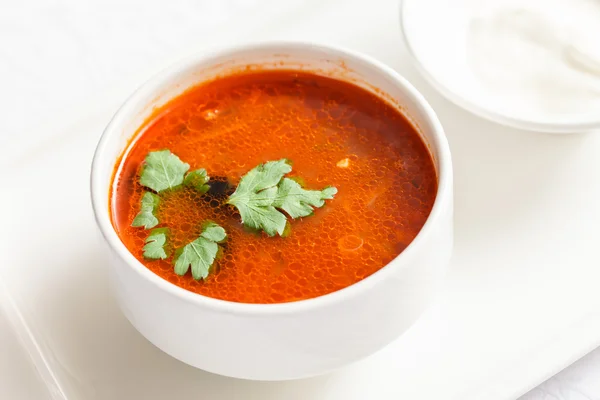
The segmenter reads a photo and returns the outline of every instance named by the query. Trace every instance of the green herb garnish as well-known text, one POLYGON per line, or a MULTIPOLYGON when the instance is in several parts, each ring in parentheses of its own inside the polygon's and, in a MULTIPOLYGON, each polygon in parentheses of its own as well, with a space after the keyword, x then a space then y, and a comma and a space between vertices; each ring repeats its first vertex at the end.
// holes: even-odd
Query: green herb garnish
POLYGON ((227 235, 224 229, 215 223, 211 222, 206 222, 201 233, 200 237, 177 251, 175 257, 175 265, 174 270, 176 274, 181 276, 186 274, 191 265, 192 277, 197 280, 201 279, 205 279, 208 275, 216 257, 219 251, 218 243, 222 242, 226 239, 227 235))
POLYGON ((167 241, 169 232, 168 228, 158 228, 152 230, 146 240, 143 248, 144 252, 143 254, 145 258, 152 259, 165 259, 169 256, 167 249, 167 241))
MULTIPOLYGON (((322 190, 313 190, 303 189, 300 178, 284 178, 292 169, 288 161, 283 159, 276 161, 269 161, 254 168, 242 177, 235 191, 226 202, 237 208, 245 226, 257 230, 261 230, 270 236, 286 236, 289 231, 287 216, 293 219, 311 215, 315 208, 322 207, 327 199, 332 199, 337 192, 336 187, 328 187, 322 190)), ((141 209, 134 219, 131 226, 149 229, 155 227, 159 222, 156 213, 160 200, 160 192, 184 185, 193 188, 203 194, 209 191, 209 177, 205 169, 194 170, 186 174, 190 167, 167 149, 148 153, 141 172, 140 184, 158 193, 145 192, 141 200, 141 209)), ((194 280, 206 279, 221 249, 220 245, 227 237, 227 232, 215 222, 205 222, 199 237, 176 251, 173 260, 175 273, 181 276, 186 274, 190 268, 194 280)), ((145 242, 143 256, 149 259, 166 259, 170 256, 169 235, 168 227, 151 230, 145 242)))
POLYGON ((278 190, 277 185, 281 180, 285 174, 289 173, 292 169, 287 160, 283 159, 278 161, 270 161, 254 168, 242 177, 236 190, 229 198, 228 203, 233 205, 239 210, 243 223, 247 226, 253 229, 265 231, 269 236, 273 236, 277 233, 282 236, 287 222, 286 216, 276 209, 273 205, 278 190))
POLYGON ((195 189, 199 192, 203 194, 207 192, 211 188, 207 183, 210 178, 207 173, 205 169, 202 168, 197 170, 189 172, 185 177, 183 183, 187 186, 191 187, 195 189))
POLYGON ((230 196, 228 203, 233 205, 239 210, 243 223, 250 228, 264 231, 270 236, 274 236, 277 232, 281 237, 286 229, 287 217, 279 209, 285 211, 292 219, 313 214, 313 208, 323 207, 325 199, 332 199, 337 192, 336 187, 329 187, 322 190, 304 190, 299 183, 283 176, 293 170, 286 159, 277 161, 271 161, 256 167, 243 176, 235 192, 230 196))
POLYGON ((277 194, 272 206, 283 210, 293 219, 308 216, 313 213, 313 208, 319 208, 323 206, 325 199, 332 199, 337 192, 336 187, 327 187, 322 190, 309 190, 302 188, 300 184, 296 181, 288 178, 283 178, 279 184, 277 194))
POLYGON ((141 200, 141 204, 140 211, 133 220, 132 225, 134 227, 142 227, 142 226, 146 229, 154 228, 159 222, 157 218, 154 213, 155 213, 159 204, 160 200, 158 196, 154 194, 149 192, 145 192, 141 200))
POLYGON ((144 186, 149 188, 157 192, 160 192, 167 189, 171 189, 181 184, 184 179, 184 175, 190 168, 189 164, 183 162, 175 155, 168 150, 149 152, 145 159, 145 164, 141 172, 140 183, 144 186))

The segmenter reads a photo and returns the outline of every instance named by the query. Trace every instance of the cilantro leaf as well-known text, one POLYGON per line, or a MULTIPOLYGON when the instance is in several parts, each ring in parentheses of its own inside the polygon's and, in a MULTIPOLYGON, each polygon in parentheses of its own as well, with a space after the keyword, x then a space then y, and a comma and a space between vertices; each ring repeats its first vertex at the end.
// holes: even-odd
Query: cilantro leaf
POLYGON ((328 187, 322 190, 307 190, 301 187, 299 183, 292 179, 285 178, 279 183, 276 196, 272 205, 277 208, 284 210, 292 219, 311 215, 313 212, 313 208, 323 207, 325 199, 332 199, 337 192, 336 187, 328 187))
POLYGON ((175 263, 174 270, 176 274, 181 276, 185 275, 190 268, 194 279, 205 279, 208 275, 219 250, 218 243, 222 242, 226 239, 227 235, 224 229, 214 222, 207 222, 204 226, 201 235, 195 240, 177 251, 175 258, 175 263))
POLYGON ((151 259, 165 259, 168 257, 168 253, 166 247, 169 232, 168 228, 158 228, 152 230, 147 238, 145 242, 145 246, 143 247, 144 253, 143 252, 144 257, 151 259))
POLYGON ((207 172, 204 168, 200 168, 202 169, 195 170, 188 173, 185 177, 183 183, 187 186, 191 187, 203 194, 207 192, 211 188, 207 183, 210 178, 207 173, 207 172))
POLYGON ((211 221, 206 221, 203 227, 203 231, 200 236, 200 237, 217 243, 221 243, 226 239, 227 235, 225 229, 219 225, 211 221))
POLYGON ((146 229, 154 228, 159 222, 157 218, 154 214, 156 211, 159 204, 160 200, 158 196, 154 194, 149 192, 145 192, 141 200, 141 208, 139 213, 137 214, 132 223, 132 227, 142 227, 142 226, 146 229))
POLYGON ((269 236, 273 236, 277 233, 282 236, 287 220, 285 215, 272 206, 278 192, 277 185, 285 175, 293 170, 286 159, 275 161, 271 161, 256 167, 251 170, 241 178, 240 182, 235 191, 229 198, 228 203, 234 205, 238 210, 244 224, 253 229, 265 231, 269 236))
POLYGON ((182 183, 184 179, 184 175, 190 167, 189 164, 183 162, 175 155, 168 150, 149 152, 145 159, 145 164, 141 171, 140 183, 144 186, 158 192, 176 187, 182 183))
POLYGON ((292 168, 287 159, 282 159, 277 161, 270 161, 259 165, 251 170, 242 177, 236 190, 231 197, 249 195, 277 185, 285 174, 291 172, 292 168))

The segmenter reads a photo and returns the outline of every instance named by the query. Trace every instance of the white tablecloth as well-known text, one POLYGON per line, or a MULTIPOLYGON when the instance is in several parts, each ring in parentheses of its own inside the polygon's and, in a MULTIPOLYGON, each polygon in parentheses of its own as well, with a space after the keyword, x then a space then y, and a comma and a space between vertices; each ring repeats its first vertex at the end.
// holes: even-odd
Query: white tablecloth
MULTIPOLYGON (((0 143, 4 150, 15 151, 29 142, 37 140, 47 134, 44 128, 45 124, 69 123, 83 116, 70 114, 69 110, 81 102, 90 102, 109 88, 120 85, 150 65, 160 65, 162 59, 190 51, 195 42, 212 40, 211 34, 219 31, 210 28, 236 29, 226 24, 234 15, 260 19, 269 13, 288 12, 310 12, 317 4, 314 0, 294 1, 260 0, 173 0, 168 2, 156 0, 117 1, 43 0, 16 1, 0 0, 0 127, 0 143)), ((600 348, 524 396, 524 400, 563 399, 567 400, 600 399, 600 348)), ((23 354, 10 350, 17 343, 8 339, 0 341, 0 398, 13 399, 38 399, 37 385, 30 382, 34 374, 20 361, 12 361, 23 354)), ((0 323, 0 338, 7 337, 7 326, 0 323)), ((377 1, 371 0, 372 5, 377 7, 377 1)), ((139 78, 130 80, 139 83, 139 78)))

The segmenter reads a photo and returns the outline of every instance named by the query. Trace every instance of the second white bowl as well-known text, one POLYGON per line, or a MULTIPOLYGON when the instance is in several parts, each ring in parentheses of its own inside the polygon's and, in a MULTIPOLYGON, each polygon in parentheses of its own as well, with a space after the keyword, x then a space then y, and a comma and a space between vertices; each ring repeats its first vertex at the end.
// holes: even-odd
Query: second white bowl
MULTIPOLYGON (((539 60, 538 53, 532 53, 529 60, 517 57, 503 59, 499 54, 499 47, 512 49, 511 53, 519 54, 513 45, 516 33, 497 32, 498 35, 510 36, 511 41, 502 46, 493 46, 479 37, 473 29, 484 24, 485 32, 493 32, 494 27, 489 26, 490 12, 506 13, 508 19, 513 11, 515 19, 521 11, 527 15, 538 7, 549 9, 543 0, 532 1, 506 0, 474 1, 466 0, 449 1, 442 0, 402 0, 400 10, 400 23, 402 36, 415 66, 431 84, 446 98, 474 114, 504 125, 516 128, 551 133, 573 133, 600 130, 600 113, 585 96, 573 104, 574 98, 582 90, 579 86, 571 88, 553 83, 552 75, 544 75, 538 82, 525 85, 512 82, 510 86, 495 84, 493 89, 484 84, 475 71, 474 57, 485 61, 485 65, 493 69, 486 74, 486 79, 493 82, 503 78, 513 64, 517 68, 530 68, 529 61, 539 60), (477 37, 479 45, 471 47, 477 37), (495 65, 499 58, 503 61, 501 65, 495 65), (586 107, 575 107, 584 103, 586 107), (569 111, 561 110, 568 106, 569 111)), ((600 96, 593 96, 594 102, 600 105, 600 96)), ((529 26, 531 31, 548 27, 529 26)), ((560 10, 552 10, 556 14, 560 20, 560 10)), ((565 1, 563 6, 568 7, 570 2, 565 1)))

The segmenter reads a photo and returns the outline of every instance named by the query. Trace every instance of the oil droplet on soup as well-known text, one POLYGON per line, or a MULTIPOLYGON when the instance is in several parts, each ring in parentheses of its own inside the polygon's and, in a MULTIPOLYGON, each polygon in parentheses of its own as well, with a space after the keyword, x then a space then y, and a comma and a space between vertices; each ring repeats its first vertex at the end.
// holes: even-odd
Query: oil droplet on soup
POLYGON ((203 295, 236 302, 259 303, 287 302, 316 297, 344 288, 367 277, 383 267, 401 253, 421 229, 431 210, 437 191, 437 178, 430 154, 414 127, 393 107, 369 92, 348 83, 307 73, 287 71, 245 73, 218 79, 191 89, 154 113, 124 159, 111 200, 112 220, 120 238, 132 254, 154 273, 183 288, 203 295), (228 235, 223 254, 205 281, 195 281, 189 273, 181 277, 174 273, 172 260, 145 260, 142 247, 149 231, 131 227, 145 189, 139 183, 139 173, 147 152, 168 149, 191 165, 190 170, 205 168, 222 186, 206 196, 187 188, 165 194, 157 213, 162 226, 170 227, 172 247, 179 248, 199 236, 202 221, 211 220, 224 227, 228 235), (235 209, 226 204, 228 183, 234 187, 242 176, 261 162, 288 158, 293 164, 292 176, 301 177, 305 188, 318 189, 331 185, 339 188, 336 196, 311 216, 292 220, 290 235, 286 237, 270 237, 245 230, 235 209))

